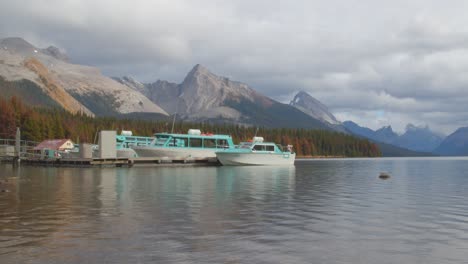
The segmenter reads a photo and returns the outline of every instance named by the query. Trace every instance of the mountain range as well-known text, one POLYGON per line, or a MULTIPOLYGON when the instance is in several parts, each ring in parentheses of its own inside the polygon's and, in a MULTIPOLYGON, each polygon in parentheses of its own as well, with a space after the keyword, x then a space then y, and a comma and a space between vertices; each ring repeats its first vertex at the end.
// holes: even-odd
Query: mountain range
MULTIPOLYGON (((328 123, 326 119, 315 117, 313 113, 304 112, 303 108, 299 109, 294 106, 278 102, 254 90, 246 84, 215 75, 202 65, 196 65, 180 84, 159 80, 153 83, 144 84, 130 77, 112 78, 102 75, 97 68, 71 63, 67 55, 58 48, 51 46, 45 49, 40 49, 20 38, 0 39, 0 88, 4 95, 9 96, 17 95, 33 105, 58 106, 70 112, 81 112, 94 116, 134 115, 138 113, 153 118, 164 118, 177 112, 178 119, 191 121, 224 122, 269 127, 312 128, 317 129, 340 130, 337 125, 328 123)), ((327 113, 329 120, 335 120, 331 113, 327 113)))
POLYGON ((214 74, 204 66, 197 63, 180 83, 158 80, 152 83, 143 83, 131 77, 106 77, 97 68, 72 63, 65 52, 53 46, 43 49, 38 48, 21 38, 0 38, 0 93, 6 97, 17 96, 30 105, 36 105, 62 108, 73 113, 81 112, 91 116, 117 116, 156 119, 166 119, 173 115, 179 120, 202 122, 232 123, 251 126, 302 128, 329 130, 352 134, 367 138, 380 144, 391 153, 418 155, 422 152, 432 152, 442 155, 456 155, 466 153, 468 138, 464 127, 443 140, 444 136, 433 132, 427 127, 419 127, 409 124, 403 136, 396 134, 389 125, 375 131, 348 121, 342 123, 335 118, 325 105, 306 92, 300 91, 292 99, 289 104, 284 104, 258 92, 247 84, 214 74))
MULTIPOLYGON (((315 113, 304 111, 308 108, 300 108, 290 105, 281 103, 261 94, 246 84, 215 75, 202 65, 196 64, 180 84, 159 80, 153 83, 145 84, 137 81, 130 77, 113 77, 116 81, 142 93, 155 103, 161 106, 166 112, 176 114, 181 120, 198 121, 223 122, 271 127, 310 128, 317 129, 340 130, 339 126, 330 123, 326 120, 318 117, 315 113)), ((335 120, 332 114, 325 109, 322 114, 329 116, 335 120)), ((303 92, 301 96, 306 96, 303 92)))
POLYGON ((400 135, 394 132, 391 126, 385 126, 375 131, 366 127, 362 127, 351 121, 346 121, 342 123, 348 130, 354 134, 362 136, 372 140, 396 146, 414 151, 432 153, 441 143, 445 137, 444 135, 434 132, 427 127, 418 127, 412 124, 407 124, 404 134, 400 135))

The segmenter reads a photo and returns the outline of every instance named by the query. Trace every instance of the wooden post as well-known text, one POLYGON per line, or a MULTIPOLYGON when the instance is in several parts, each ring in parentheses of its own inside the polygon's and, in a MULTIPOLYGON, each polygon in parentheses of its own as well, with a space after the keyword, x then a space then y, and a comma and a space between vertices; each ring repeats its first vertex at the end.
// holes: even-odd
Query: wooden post
POLYGON ((21 134, 20 129, 18 126, 17 128, 15 140, 15 157, 19 159, 21 150, 21 134))

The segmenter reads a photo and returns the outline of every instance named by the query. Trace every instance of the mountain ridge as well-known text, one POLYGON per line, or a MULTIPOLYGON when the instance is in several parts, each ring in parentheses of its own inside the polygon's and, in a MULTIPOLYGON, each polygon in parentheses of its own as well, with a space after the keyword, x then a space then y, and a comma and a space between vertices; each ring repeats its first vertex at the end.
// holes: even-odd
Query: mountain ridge
MULTIPOLYGON (((312 117, 292 106, 278 102, 256 91, 247 84, 214 74, 201 64, 196 64, 188 73, 180 84, 173 83, 161 80, 147 84, 144 94, 154 102, 170 113, 177 113, 180 118, 190 121, 203 121, 236 123, 244 125, 258 125, 270 127, 299 127, 335 130, 322 121, 312 117)), ((125 77, 115 79, 135 89, 139 89, 135 85, 125 81, 125 77)))

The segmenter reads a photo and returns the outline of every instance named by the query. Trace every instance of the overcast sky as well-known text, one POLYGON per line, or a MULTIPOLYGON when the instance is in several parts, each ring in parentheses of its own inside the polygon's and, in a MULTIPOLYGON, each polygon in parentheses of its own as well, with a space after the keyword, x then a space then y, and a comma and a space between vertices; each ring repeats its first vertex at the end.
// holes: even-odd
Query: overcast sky
POLYGON ((129 75, 147 83, 160 79, 180 83, 188 71, 197 63, 203 64, 213 72, 248 84, 258 91, 282 102, 288 102, 298 90, 305 90, 328 106, 340 121, 351 120, 374 129, 389 124, 397 131, 403 131, 406 124, 427 125, 436 130, 448 133, 459 127, 468 125, 468 1, 397 0, 389 1, 367 0, 329 0, 325 1, 299 0, 295 1, 253 0, 224 1, 218 0, 133 0, 129 1, 107 0, 3 0, 0 9, 0 38, 18 36, 40 47, 54 45, 66 51, 73 62, 100 67, 106 75, 115 76, 129 75))

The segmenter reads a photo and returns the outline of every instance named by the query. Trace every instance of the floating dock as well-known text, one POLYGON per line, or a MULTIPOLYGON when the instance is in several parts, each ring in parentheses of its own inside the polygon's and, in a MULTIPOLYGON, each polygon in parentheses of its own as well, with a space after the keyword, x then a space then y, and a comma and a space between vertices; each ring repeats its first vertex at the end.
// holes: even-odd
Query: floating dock
POLYGON ((140 157, 142 158, 69 158, 47 159, 21 159, 20 164, 31 165, 53 166, 76 167, 82 166, 89 167, 132 167, 136 165, 149 166, 172 166, 176 165, 181 166, 219 166, 220 164, 217 159, 209 158, 182 158, 178 159, 156 158, 146 158, 140 157))

